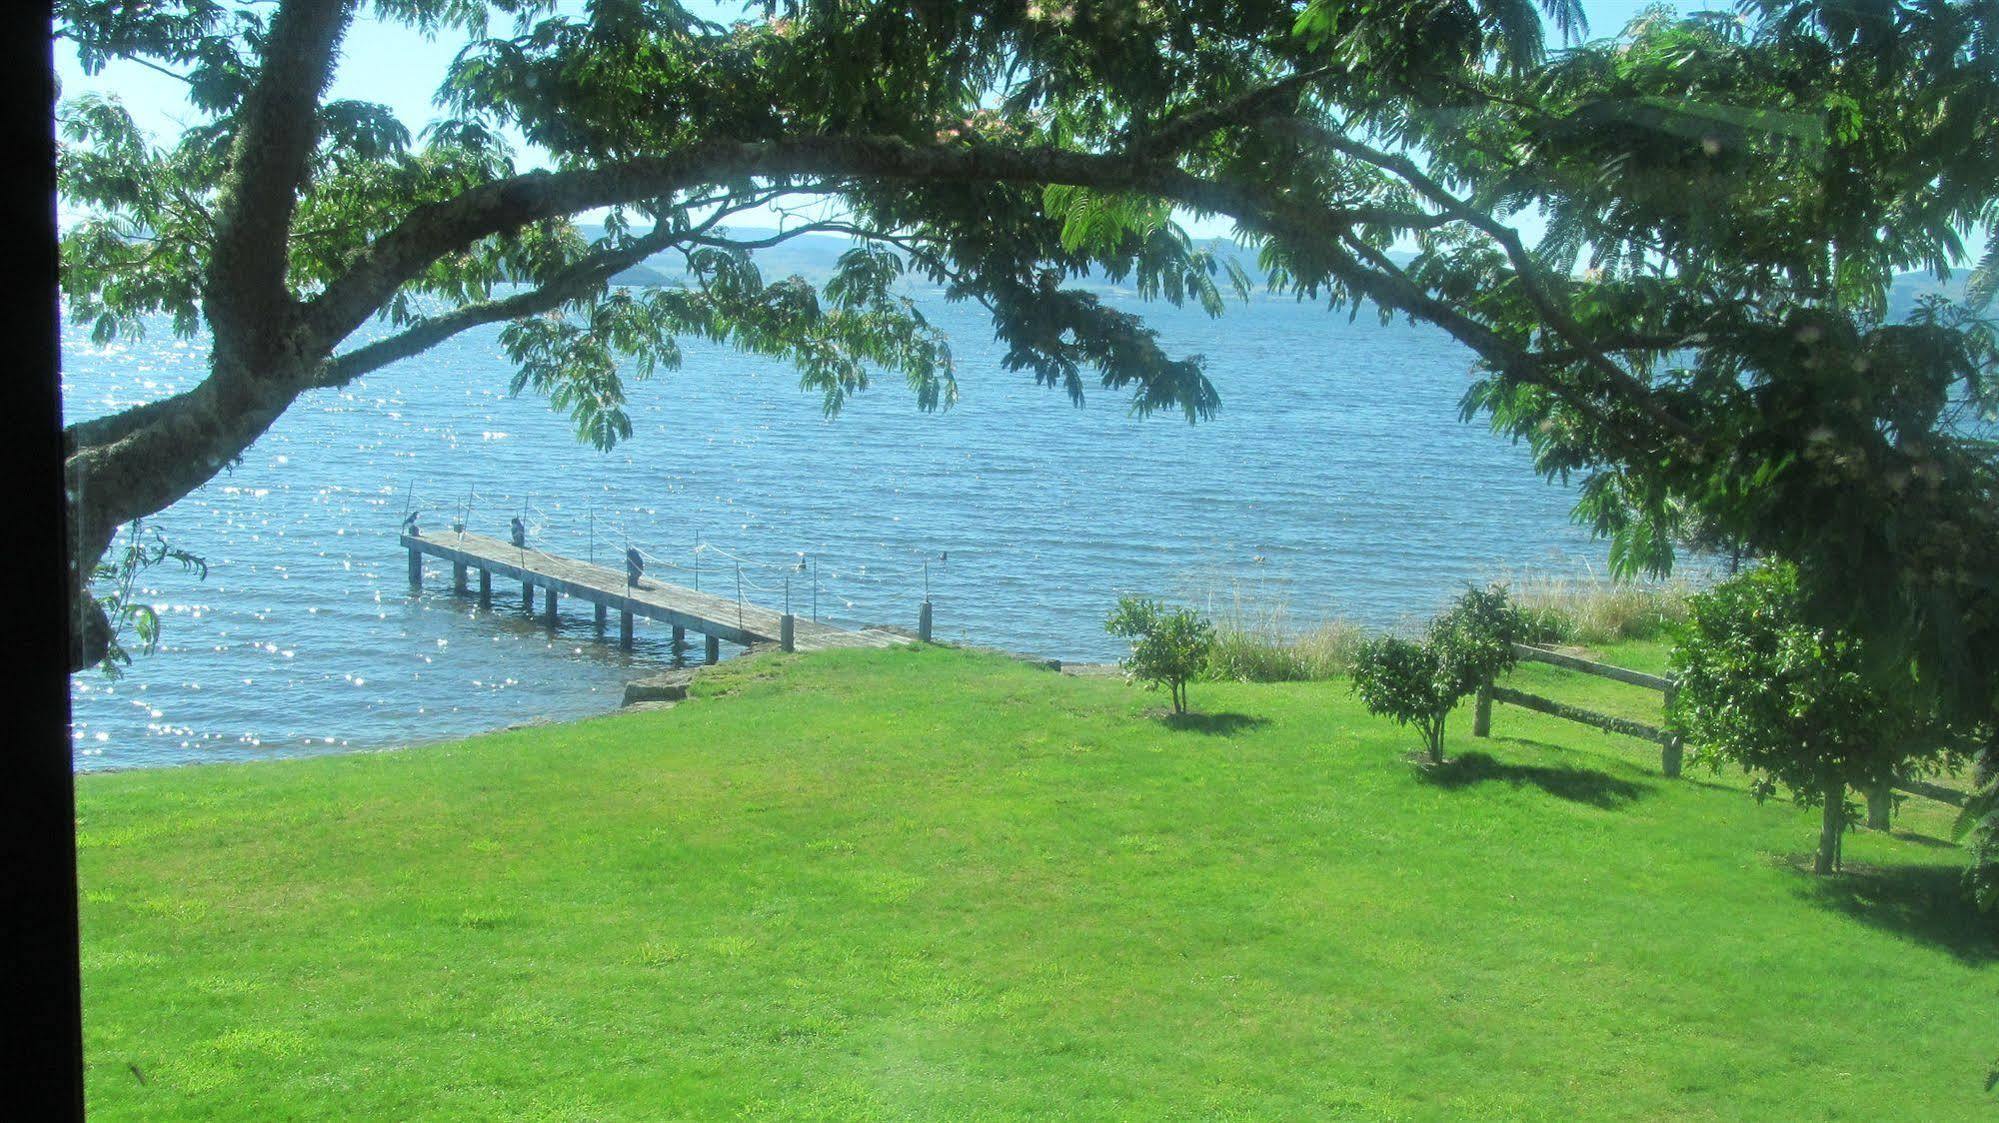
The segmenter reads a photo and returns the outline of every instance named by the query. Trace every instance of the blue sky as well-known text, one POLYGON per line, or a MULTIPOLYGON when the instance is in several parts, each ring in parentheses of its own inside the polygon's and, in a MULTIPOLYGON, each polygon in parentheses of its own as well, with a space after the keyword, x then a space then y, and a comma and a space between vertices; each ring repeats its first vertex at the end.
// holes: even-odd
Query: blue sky
MULTIPOLYGON (((366 19, 357 24, 346 44, 330 96, 386 103, 414 130, 439 115, 432 99, 446 68, 465 39, 457 34, 432 40, 404 26, 366 19)), ((165 138, 201 118, 186 102, 184 87, 173 79, 132 63, 113 63, 95 77, 84 75, 68 43, 57 41, 56 67, 65 97, 93 89, 118 95, 143 129, 165 138)), ((1583 0, 1592 35, 1610 35, 1649 4, 1641 0, 1583 0)), ((725 21, 741 13, 742 4, 695 1, 689 6, 704 16, 725 21)), ((1227 220, 1198 221, 1187 215, 1188 227, 1199 236, 1227 235, 1227 220)), ((750 211, 736 221, 739 226, 778 226, 780 216, 750 211)), ((1692 2, 1680 5, 1689 11, 1726 2, 1692 2)), ((581 0, 560 0, 563 10, 581 10, 581 0)), ((1531 238, 1536 232, 1528 221, 1522 231, 1531 238)), ((534 163, 532 153, 523 153, 523 163, 534 163)), ((496 23, 495 33, 506 30, 496 23)))

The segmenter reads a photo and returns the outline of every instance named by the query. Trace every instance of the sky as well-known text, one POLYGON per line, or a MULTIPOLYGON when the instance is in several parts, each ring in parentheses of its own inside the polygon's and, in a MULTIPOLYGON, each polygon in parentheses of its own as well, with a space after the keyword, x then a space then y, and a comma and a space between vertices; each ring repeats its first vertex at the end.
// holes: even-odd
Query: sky
MULTIPOLYGON (((391 107, 414 132, 441 114, 432 99, 448 65, 466 39, 459 32, 432 40, 407 27, 367 18, 358 22, 347 40, 329 97, 374 101, 391 107)), ((85 76, 69 43, 56 42, 56 69, 65 98, 90 89, 119 96, 142 129, 164 139, 202 118, 186 102, 184 87, 176 80, 133 63, 113 62, 99 76, 85 76)), ((1613 34, 1649 4, 1646 0, 1583 0, 1592 37, 1613 34)), ((1183 224, 1197 237, 1227 236, 1231 231, 1230 220, 1182 214, 1183 224)), ((724 23, 742 14, 743 4, 695 0, 687 5, 698 14, 724 23)), ((732 222, 740 228, 780 228, 788 219, 766 211, 749 211, 732 222)), ((1531 243, 1539 233, 1530 216, 1521 216, 1520 228, 1531 243)), ((581 10, 582 0, 560 0, 559 9, 574 13, 581 10)), ((532 152, 521 151, 521 163, 530 167, 538 163, 532 152)), ((1718 5, 1691 1, 1680 6, 1688 11, 1718 5)), ((494 33, 505 33, 505 21, 495 21, 494 33)), ((74 216, 65 209, 60 216, 65 223, 74 216)))

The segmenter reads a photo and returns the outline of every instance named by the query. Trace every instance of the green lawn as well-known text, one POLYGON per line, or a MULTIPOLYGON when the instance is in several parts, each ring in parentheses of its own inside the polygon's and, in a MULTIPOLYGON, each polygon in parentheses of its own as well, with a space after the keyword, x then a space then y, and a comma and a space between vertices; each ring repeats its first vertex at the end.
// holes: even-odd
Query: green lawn
POLYGON ((98 1118, 1466 1118, 1992 1118, 1999 1106, 1980 1086, 1999 1045, 1999 952, 1953 901, 1960 853, 1918 837, 1855 836, 1847 848, 1855 874, 1824 887, 1795 868, 1815 838, 1811 816, 1710 783, 1661 780, 1652 747, 1507 708, 1489 741, 1471 740, 1468 708, 1453 724, 1454 767, 1427 778, 1404 761, 1417 737, 1361 713, 1343 684, 1195 685, 1196 722, 1164 725, 1159 695, 962 652, 908 649, 745 661, 702 680, 699 699, 667 712, 617 716, 392 753, 79 778, 89 1097, 98 1118))

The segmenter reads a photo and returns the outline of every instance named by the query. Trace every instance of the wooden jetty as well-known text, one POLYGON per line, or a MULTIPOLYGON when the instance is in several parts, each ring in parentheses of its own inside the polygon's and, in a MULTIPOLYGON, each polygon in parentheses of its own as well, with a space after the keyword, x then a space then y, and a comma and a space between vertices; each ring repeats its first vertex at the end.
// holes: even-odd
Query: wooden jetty
MULTIPOLYGON (((428 534, 403 534, 399 542, 408 552, 411 588, 421 588, 425 555, 451 563, 454 591, 466 594, 471 573, 477 572, 479 605, 490 608, 494 577, 521 582, 523 610, 535 615, 536 590, 542 591, 541 617, 552 627, 558 619, 560 597, 569 596, 593 605, 598 628, 605 628, 610 611, 619 613, 621 646, 632 647, 634 621, 638 616, 671 625, 676 650, 684 643, 687 630, 706 637, 706 662, 716 662, 722 640, 745 647, 777 643, 783 650, 804 652, 845 647, 884 647, 911 641, 905 634, 884 629, 847 630, 768 608, 645 577, 634 586, 623 571, 544 552, 475 533, 453 530, 428 534)), ((928 603, 921 606, 923 618, 929 615, 928 603)))

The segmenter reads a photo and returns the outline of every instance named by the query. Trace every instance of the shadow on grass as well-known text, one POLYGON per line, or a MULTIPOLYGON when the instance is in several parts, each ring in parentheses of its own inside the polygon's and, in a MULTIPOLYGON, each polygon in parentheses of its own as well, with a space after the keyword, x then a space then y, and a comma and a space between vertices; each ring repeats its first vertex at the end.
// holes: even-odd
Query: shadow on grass
POLYGON ((1191 712, 1183 714, 1169 714, 1164 717, 1164 724, 1173 729, 1212 735, 1230 735, 1270 724, 1268 718, 1234 712, 1208 713, 1191 712))
POLYGON ((1559 798, 1586 803, 1600 808, 1615 809, 1636 800, 1651 791, 1651 786, 1617 778, 1597 770, 1564 766, 1525 765, 1504 763, 1482 752, 1469 752, 1447 759, 1443 764, 1422 767, 1419 774, 1425 782, 1448 789, 1455 789, 1488 782, 1504 782, 1516 786, 1531 785, 1559 798))
POLYGON ((1880 866, 1849 862, 1842 873, 1828 878, 1810 875, 1810 858, 1806 857, 1792 863, 1808 881, 1803 894, 1820 905, 1848 915, 1865 924, 1945 950, 1963 962, 1976 965, 1999 960, 1999 936, 1991 919, 1980 914, 1964 889, 1962 869, 1951 866, 1901 864, 1880 866))
POLYGON ((1903 841, 1929 848, 1952 850, 1960 848, 1958 843, 1897 827, 1888 832, 1889 836, 1898 841, 1903 841))

